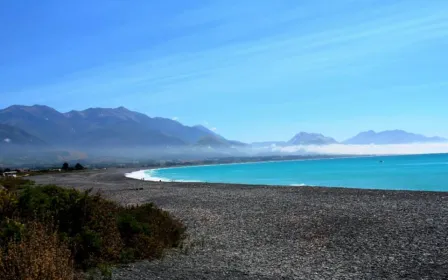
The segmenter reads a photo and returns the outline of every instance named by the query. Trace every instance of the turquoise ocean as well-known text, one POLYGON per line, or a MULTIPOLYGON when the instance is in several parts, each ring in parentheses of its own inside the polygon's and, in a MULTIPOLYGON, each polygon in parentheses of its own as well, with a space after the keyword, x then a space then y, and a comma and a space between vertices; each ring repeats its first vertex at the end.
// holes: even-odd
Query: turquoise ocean
POLYGON ((232 164, 167 168, 144 171, 144 178, 151 180, 194 182, 227 183, 262 185, 297 186, 316 186, 339 187, 374 189, 443 191, 448 191, 448 154, 434 154, 428 155, 393 156, 305 160, 232 164))

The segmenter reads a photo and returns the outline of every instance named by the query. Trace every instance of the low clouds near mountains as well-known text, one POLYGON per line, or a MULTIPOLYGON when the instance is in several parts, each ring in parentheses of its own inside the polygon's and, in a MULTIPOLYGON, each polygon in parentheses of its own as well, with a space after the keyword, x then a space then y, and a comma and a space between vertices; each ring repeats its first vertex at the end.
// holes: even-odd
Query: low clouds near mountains
POLYGON ((303 152, 303 151, 322 154, 329 154, 342 155, 346 154, 357 155, 395 155, 418 154, 448 153, 448 143, 417 143, 415 144, 401 144, 379 145, 350 145, 336 144, 320 146, 312 145, 303 146, 303 145, 296 146, 276 147, 272 147, 272 152, 292 153, 303 152))

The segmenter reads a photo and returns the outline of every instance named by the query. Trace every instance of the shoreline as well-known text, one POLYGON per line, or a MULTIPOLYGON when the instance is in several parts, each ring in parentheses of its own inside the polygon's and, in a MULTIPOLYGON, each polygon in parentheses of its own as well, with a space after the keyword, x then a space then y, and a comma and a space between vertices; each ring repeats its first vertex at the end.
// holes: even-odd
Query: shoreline
POLYGON ((448 191, 432 190, 397 189, 377 188, 364 188, 356 187, 334 186, 326 186, 303 184, 292 184, 288 185, 274 184, 260 184, 238 183, 214 182, 195 181, 177 180, 170 180, 165 178, 151 177, 147 177, 144 179, 140 179, 136 177, 134 178, 126 175, 152 170, 157 170, 157 168, 153 168, 155 169, 140 170, 129 173, 124 174, 124 177, 130 180, 136 180, 142 182, 155 183, 164 184, 162 183, 195 184, 200 184, 205 185, 218 186, 227 185, 244 187, 251 188, 261 187, 262 188, 298 188, 302 187, 309 188, 334 189, 348 189, 355 190, 376 191, 399 192, 420 192, 427 193, 425 192, 434 193, 448 193, 448 191))
MULTIPOLYGON (((275 160, 239 162, 222 163, 206 164, 188 165, 184 165, 168 167, 157 167, 145 169, 141 169, 130 173, 125 173, 125 177, 132 179, 141 180, 142 177, 133 177, 129 175, 141 172, 155 170, 177 169, 180 168, 191 168, 209 166, 234 165, 254 164, 275 163, 280 162, 303 161, 333 160, 341 159, 360 158, 385 157, 397 155, 363 155, 359 156, 353 155, 355 156, 330 157, 326 158, 313 158, 297 159, 275 160)), ((202 183, 202 181, 186 181, 172 180, 165 178, 152 177, 148 177, 142 181, 160 182, 164 182, 197 183, 202 183), (149 179, 153 178, 154 180, 149 179)), ((222 183, 216 182, 212 184, 220 184, 222 183)), ((301 184, 296 184, 302 186, 308 186, 301 184)), ((244 185, 253 185, 251 184, 241 184, 244 185)), ((277 185, 280 186, 289 186, 287 185, 277 185)))
POLYGON ((234 184, 227 184, 152 182, 125 178, 124 174, 137 169, 111 169, 78 173, 42 175, 30 178, 40 184, 53 184, 80 189, 94 188, 106 197, 125 205, 151 202, 182 220, 187 226, 188 237, 182 250, 173 251, 161 260, 132 264, 114 269, 114 279, 124 280, 143 279, 267 279, 444 279, 448 278, 448 241, 446 237, 448 233, 448 192, 399 191, 314 187, 280 187, 256 185, 251 187, 234 184))
POLYGON ((416 192, 420 191, 437 192, 448 192, 445 188, 431 188, 427 189, 411 188, 392 186, 359 186, 353 185, 345 186, 344 184, 338 185, 309 184, 305 182, 291 183, 262 183, 222 181, 204 180, 197 180, 191 179, 187 180, 179 179, 171 179, 164 177, 159 177, 159 175, 154 173, 160 170, 172 170, 190 168, 212 167, 232 165, 255 165, 272 163, 293 162, 320 161, 346 159, 356 159, 375 158, 380 159, 388 157, 403 157, 422 156, 420 155, 370 155, 366 156, 353 156, 329 158, 316 158, 277 160, 260 161, 250 162, 219 163, 215 164, 204 164, 180 166, 164 167, 162 168, 156 167, 144 169, 138 169, 124 174, 125 177, 130 179, 142 181, 172 183, 195 183, 220 184, 243 185, 249 187, 264 185, 272 187, 312 187, 353 189, 372 190, 401 191, 409 191, 416 192))

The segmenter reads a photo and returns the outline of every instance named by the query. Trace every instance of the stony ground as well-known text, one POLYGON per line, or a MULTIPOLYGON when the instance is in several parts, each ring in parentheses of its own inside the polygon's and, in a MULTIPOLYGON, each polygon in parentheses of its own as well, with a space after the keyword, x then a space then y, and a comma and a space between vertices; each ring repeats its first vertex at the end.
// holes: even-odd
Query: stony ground
POLYGON ((101 189, 105 195, 124 204, 152 202, 184 221, 188 228, 189 236, 181 250, 172 251, 164 259, 153 262, 143 262, 118 268, 114 272, 114 279, 132 280, 145 279, 366 279, 448 279, 448 193, 385 191, 326 188, 248 186, 216 184, 176 183, 152 183, 124 178, 125 168, 61 175, 47 175, 33 178, 39 183, 52 183, 72 187, 101 189))

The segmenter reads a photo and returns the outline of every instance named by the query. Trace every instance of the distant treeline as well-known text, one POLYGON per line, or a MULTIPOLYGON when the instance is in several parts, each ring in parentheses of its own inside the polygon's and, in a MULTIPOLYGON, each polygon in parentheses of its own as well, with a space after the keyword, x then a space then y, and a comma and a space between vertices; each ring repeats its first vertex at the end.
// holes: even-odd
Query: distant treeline
POLYGON ((6 167, 4 168, 0 167, 0 177, 3 173, 8 172, 14 171, 19 174, 24 173, 32 175, 32 173, 44 173, 55 172, 59 172, 80 171, 86 169, 82 164, 78 163, 76 163, 72 168, 69 163, 65 162, 61 167, 45 168, 35 168, 31 169, 27 168, 12 168, 6 167))
POLYGON ((178 166, 201 165, 215 164, 238 163, 250 162, 271 161, 296 160, 307 159, 319 159, 343 157, 353 157, 353 155, 283 155, 285 156, 277 155, 270 156, 256 156, 234 157, 226 157, 212 158, 197 160, 156 160, 134 161, 120 161, 88 162, 87 166, 84 166, 78 163, 72 166, 66 162, 61 167, 30 165, 24 165, 32 170, 42 172, 53 172, 60 169, 63 171, 73 171, 82 170, 87 168, 90 169, 117 168, 150 168, 169 167, 178 166))

